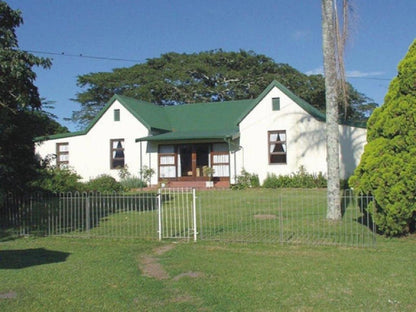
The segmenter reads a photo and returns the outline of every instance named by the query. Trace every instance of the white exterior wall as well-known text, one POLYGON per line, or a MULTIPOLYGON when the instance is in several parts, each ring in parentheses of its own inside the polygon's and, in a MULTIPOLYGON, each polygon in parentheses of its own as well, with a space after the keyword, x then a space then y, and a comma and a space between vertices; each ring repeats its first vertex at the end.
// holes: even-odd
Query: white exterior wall
MULTIPOLYGON (((261 101, 240 123, 240 142, 241 148, 237 155, 238 173, 244 168, 248 172, 258 174, 261 184, 270 172, 278 175, 287 175, 298 171, 300 166, 304 166, 308 173, 321 173, 325 174, 327 170, 326 165, 325 123, 317 120, 304 110, 284 93, 275 87, 261 101), (287 164, 269 164, 268 153, 268 131, 281 130, 286 130, 287 164), (272 111, 272 100, 275 96, 280 98, 280 110, 272 111)), ((340 174, 343 179, 351 174, 358 163, 366 140, 366 129, 354 128, 340 125, 340 148, 342 152, 340 174)))
MULTIPOLYGON (((157 169, 157 154, 149 155, 147 152, 147 142, 138 143, 134 142, 136 138, 147 136, 149 131, 122 105, 117 101, 115 101, 88 132, 84 135, 70 137, 50 140, 42 142, 36 144, 36 151, 43 159, 48 155, 56 155, 56 143, 68 142, 69 147, 69 167, 74 170, 81 176, 84 182, 101 174, 108 174, 119 180, 119 170, 115 169, 110 169, 110 139, 124 139, 124 145, 125 163, 128 167, 128 171, 135 176, 139 176, 140 164, 147 167, 152 162, 152 168, 157 169), (114 109, 120 109, 120 121, 114 121, 114 109), (142 144, 142 161, 140 158, 140 144, 142 144)), ((154 176, 151 183, 157 183, 154 176)), ((56 164, 55 160, 52 164, 56 164)))
POLYGON ((364 147, 367 142, 367 129, 342 125, 339 126, 340 134, 340 170, 342 178, 347 178, 353 174, 353 172, 358 165, 360 161, 361 156, 364 151, 364 147))

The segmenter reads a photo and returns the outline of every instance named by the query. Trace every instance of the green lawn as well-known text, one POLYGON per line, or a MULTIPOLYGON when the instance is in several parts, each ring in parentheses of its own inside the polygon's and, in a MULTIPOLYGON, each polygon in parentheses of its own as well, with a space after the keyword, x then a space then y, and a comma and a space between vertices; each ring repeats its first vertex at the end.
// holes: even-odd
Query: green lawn
POLYGON ((378 238, 377 248, 362 248, 269 244, 249 244, 209 242, 187 243, 167 241, 163 243, 135 240, 90 239, 53 237, 43 238, 23 238, 0 242, 0 311, 280 311, 414 311, 416 304, 416 236, 408 238, 389 240, 378 238), (143 274, 144 259, 153 261, 168 274, 168 278, 160 280, 143 274), (154 249, 170 244, 175 247, 164 253, 158 252, 154 249))

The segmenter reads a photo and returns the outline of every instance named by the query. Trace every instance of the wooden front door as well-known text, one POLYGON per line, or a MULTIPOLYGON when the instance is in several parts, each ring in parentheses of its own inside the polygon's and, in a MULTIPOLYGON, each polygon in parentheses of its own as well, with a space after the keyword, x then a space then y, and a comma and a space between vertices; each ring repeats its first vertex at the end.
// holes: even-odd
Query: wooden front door
POLYGON ((205 179, 203 176, 203 166, 209 166, 210 144, 183 144, 178 146, 178 152, 180 160, 180 175, 181 179, 186 180, 201 180, 205 179))

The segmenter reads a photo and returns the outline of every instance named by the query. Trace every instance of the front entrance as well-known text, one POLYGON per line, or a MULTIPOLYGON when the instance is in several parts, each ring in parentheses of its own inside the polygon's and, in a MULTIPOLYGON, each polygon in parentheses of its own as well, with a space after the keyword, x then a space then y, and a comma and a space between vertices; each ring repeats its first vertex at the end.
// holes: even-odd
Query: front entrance
POLYGON ((206 181, 210 178, 204 172, 204 167, 208 167, 212 168, 214 181, 229 181, 230 171, 229 152, 227 143, 218 142, 213 143, 193 143, 167 144, 159 145, 159 181, 165 180, 178 181, 206 181))
POLYGON ((198 180, 199 178, 203 178, 203 167, 208 167, 209 165, 210 145, 206 144, 183 144, 178 146, 178 151, 180 162, 180 176, 185 179, 190 178, 193 180, 198 180))

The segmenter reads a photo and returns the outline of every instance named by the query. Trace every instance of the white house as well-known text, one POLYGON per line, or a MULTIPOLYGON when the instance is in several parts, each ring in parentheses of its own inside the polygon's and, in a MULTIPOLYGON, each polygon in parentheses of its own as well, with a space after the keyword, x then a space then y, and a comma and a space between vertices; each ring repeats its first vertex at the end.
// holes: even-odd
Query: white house
MULTIPOLYGON (((185 182, 199 183, 208 179, 204 174, 203 167, 212 167, 214 171, 214 180, 220 186, 232 184, 243 169, 251 173, 256 173, 262 182, 269 173, 286 175, 295 172, 302 166, 310 173, 326 173, 325 115, 295 95, 275 80, 256 99, 222 102, 189 104, 172 106, 161 106, 118 95, 113 96, 107 104, 86 129, 82 131, 39 138, 36 144, 36 151, 41 157, 54 156, 57 167, 71 167, 85 180, 96 177, 101 174, 108 174, 118 179, 119 169, 127 165, 130 173, 137 175, 144 166, 154 169, 155 173, 151 180, 152 185, 162 181, 178 185, 185 182)), ((346 179, 353 171, 359 162, 366 140, 366 130, 364 126, 339 124, 340 142, 340 176, 346 179)))

